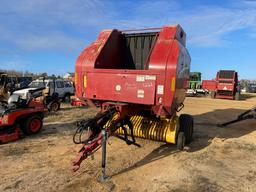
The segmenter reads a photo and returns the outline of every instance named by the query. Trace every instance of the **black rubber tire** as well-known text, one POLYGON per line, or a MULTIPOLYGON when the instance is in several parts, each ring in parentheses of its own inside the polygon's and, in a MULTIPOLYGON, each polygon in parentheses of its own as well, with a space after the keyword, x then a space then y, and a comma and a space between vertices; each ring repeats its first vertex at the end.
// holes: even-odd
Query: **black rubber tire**
POLYGON ((186 142, 186 138, 184 132, 179 132, 177 138, 177 149, 181 151, 183 150, 186 142))
POLYGON ((29 117, 25 119, 24 118, 25 122, 21 125, 23 126, 21 127, 23 132, 27 135, 35 134, 39 132, 40 132, 41 129, 43 125, 43 121, 41 116, 39 115, 33 115, 29 117), (32 121, 37 121, 39 124, 37 129, 35 130, 31 129, 31 125, 32 121))
POLYGON ((71 96, 68 92, 67 94, 64 95, 66 96, 64 96, 62 101, 66 103, 70 103, 71 101, 71 96))
POLYGON ((57 112, 60 108, 60 103, 57 101, 53 101, 49 103, 48 108, 49 112, 57 112))
POLYGON ((194 127, 194 121, 192 116, 188 114, 181 114, 179 118, 180 126, 180 132, 184 132, 186 139, 186 144, 192 143, 191 142, 193 137, 194 127))
POLYGON ((211 91, 211 98, 214 99, 215 99, 216 95, 216 92, 215 91, 211 91))

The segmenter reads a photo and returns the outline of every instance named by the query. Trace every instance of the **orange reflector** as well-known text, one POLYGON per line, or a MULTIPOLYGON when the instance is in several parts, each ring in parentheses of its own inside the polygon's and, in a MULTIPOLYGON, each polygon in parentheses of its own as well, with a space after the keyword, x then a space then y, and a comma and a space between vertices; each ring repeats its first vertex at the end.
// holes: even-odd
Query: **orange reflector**
POLYGON ((176 78, 174 76, 171 80, 171 91, 175 91, 176 85, 176 78))
POLYGON ((85 74, 84 76, 84 88, 88 87, 87 86, 87 78, 85 74))
POLYGON ((78 76, 76 72, 75 74, 75 85, 77 85, 78 81, 78 76))

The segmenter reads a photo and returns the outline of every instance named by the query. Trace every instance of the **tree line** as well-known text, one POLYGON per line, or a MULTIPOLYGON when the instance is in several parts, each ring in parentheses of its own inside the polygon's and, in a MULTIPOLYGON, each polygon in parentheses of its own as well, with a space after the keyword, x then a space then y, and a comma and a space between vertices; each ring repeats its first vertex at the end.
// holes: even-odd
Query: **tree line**
POLYGON ((245 88, 249 86, 251 84, 256 84, 256 80, 255 80, 242 79, 239 81, 240 83, 241 88, 245 88))
POLYGON ((61 78, 61 76, 55 76, 54 74, 50 75, 47 74, 47 72, 39 73, 33 73, 28 71, 24 71, 10 70, 4 70, 0 69, 0 73, 5 73, 9 76, 20 77, 32 77, 34 79, 40 78, 41 77, 50 78, 52 77, 61 78))

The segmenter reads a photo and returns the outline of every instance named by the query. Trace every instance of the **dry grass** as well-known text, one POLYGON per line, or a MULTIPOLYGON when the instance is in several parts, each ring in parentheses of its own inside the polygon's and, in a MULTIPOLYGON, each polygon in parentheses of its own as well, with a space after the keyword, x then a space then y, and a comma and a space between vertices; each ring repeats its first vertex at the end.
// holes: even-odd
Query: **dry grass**
POLYGON ((95 115, 98 111, 99 110, 90 108, 82 107, 77 107, 71 106, 67 104, 63 104, 62 103, 61 108, 58 112, 54 113, 48 113, 45 118, 44 121, 45 123, 56 122, 71 122, 79 120, 86 118, 89 118, 95 116, 95 115))
POLYGON ((93 161, 90 157, 82 163, 79 171, 75 173, 70 171, 72 162, 80 149, 82 145, 75 145, 72 140, 76 127, 73 122, 80 119, 86 119, 92 117, 98 112, 94 109, 74 107, 64 104, 56 114, 48 114, 44 120, 45 124, 40 134, 22 138, 18 141, 0 146, 0 162, 1 178, 0 191, 112 191, 116 192, 123 191, 147 191, 158 192, 175 191, 179 192, 186 191, 192 192, 205 191, 235 191, 250 192, 256 190, 256 141, 255 120, 249 120, 223 128, 216 127, 216 123, 232 120, 237 115, 255 104, 256 98, 250 95, 243 101, 213 100, 209 98, 187 98, 182 113, 192 114, 195 120, 194 141, 182 152, 176 150, 176 146, 142 139, 135 139, 142 147, 128 146, 122 141, 114 137, 110 137, 107 149, 107 174, 112 177, 110 181, 102 184, 97 182, 97 177, 101 172, 101 151, 95 152, 93 161))

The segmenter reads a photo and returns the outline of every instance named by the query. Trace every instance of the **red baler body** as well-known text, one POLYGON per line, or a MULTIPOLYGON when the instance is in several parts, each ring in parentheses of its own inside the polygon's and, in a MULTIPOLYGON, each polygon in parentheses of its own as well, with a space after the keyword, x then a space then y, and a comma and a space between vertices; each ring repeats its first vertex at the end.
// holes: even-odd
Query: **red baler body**
POLYGON ((130 31, 106 30, 102 31, 94 42, 84 49, 78 58, 76 64, 76 75, 75 79, 76 87, 76 96, 80 99, 87 100, 94 104, 101 105, 105 102, 124 102, 145 110, 150 110, 157 115, 172 115, 182 104, 185 98, 185 93, 190 70, 190 55, 185 47, 186 35, 178 24, 177 26, 167 26, 157 29, 140 30, 140 32, 130 31))

